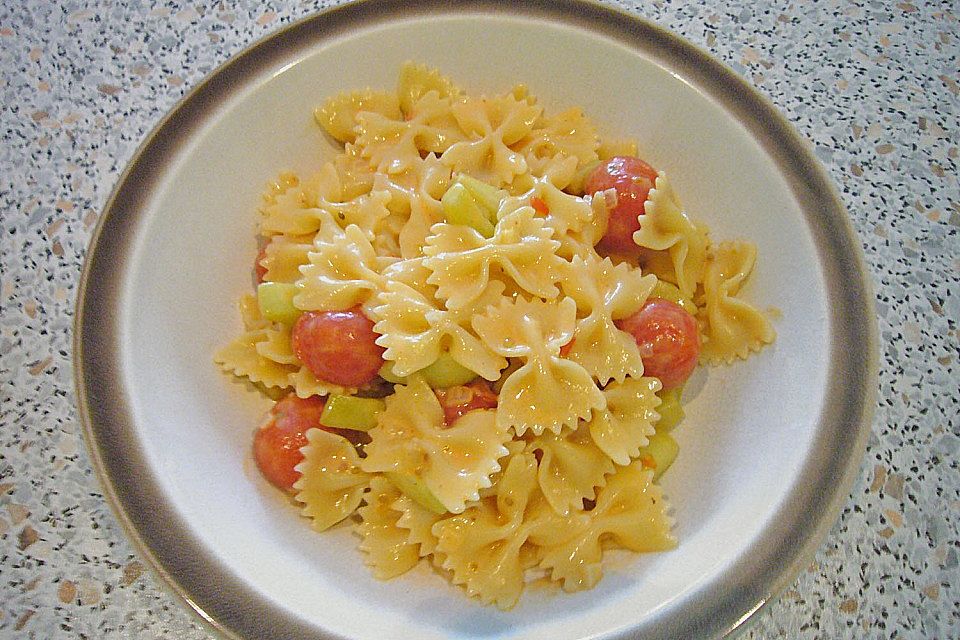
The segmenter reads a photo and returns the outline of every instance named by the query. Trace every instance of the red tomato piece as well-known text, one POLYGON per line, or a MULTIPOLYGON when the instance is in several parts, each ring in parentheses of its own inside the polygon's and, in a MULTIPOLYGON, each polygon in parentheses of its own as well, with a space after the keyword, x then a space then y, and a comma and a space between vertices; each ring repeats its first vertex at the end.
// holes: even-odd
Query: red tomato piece
POLYGON ((619 328, 631 334, 637 342, 644 366, 645 374, 659 378, 665 390, 683 385, 696 367, 700 350, 700 344, 697 323, 694 317, 676 303, 663 299, 651 299, 635 314, 616 323, 619 328))
POLYGON ((301 474, 293 468, 304 459, 300 449, 307 444, 306 430, 320 426, 320 418, 325 402, 323 398, 315 396, 303 400, 292 393, 275 405, 271 410, 269 420, 258 429, 254 437, 253 450, 256 463, 261 472, 268 481, 281 489, 290 490, 301 474))
POLYGON ((266 256, 266 249, 267 245, 264 245, 260 250, 255 260, 254 270, 257 284, 263 283, 268 269, 261 263, 266 256))
POLYGON ((562 346, 559 352, 559 356, 566 358, 572 350, 575 343, 575 337, 572 337, 569 342, 562 346))
POLYGON ((626 253, 636 253, 639 249, 633 241, 633 233, 641 227, 637 217, 644 213, 644 204, 657 176, 657 171, 641 159, 631 156, 616 156, 595 169, 588 178, 585 185, 585 193, 592 194, 612 188, 617 192, 617 206, 611 210, 607 231, 598 244, 598 248, 609 252, 626 253))
POLYGON ((466 385, 434 390, 444 411, 446 425, 451 425, 460 417, 471 411, 479 409, 491 409, 497 407, 498 395, 491 389, 486 381, 477 380, 466 385))
POLYGON ((530 197, 530 204, 538 214, 545 216, 549 214, 549 207, 545 201, 537 196, 530 197))
POLYGON ((293 326, 291 341, 294 353, 316 377, 327 382, 348 387, 359 387, 373 381, 383 364, 382 355, 385 350, 374 342, 379 336, 373 329, 374 323, 362 313, 358 307, 347 311, 304 312, 293 326))

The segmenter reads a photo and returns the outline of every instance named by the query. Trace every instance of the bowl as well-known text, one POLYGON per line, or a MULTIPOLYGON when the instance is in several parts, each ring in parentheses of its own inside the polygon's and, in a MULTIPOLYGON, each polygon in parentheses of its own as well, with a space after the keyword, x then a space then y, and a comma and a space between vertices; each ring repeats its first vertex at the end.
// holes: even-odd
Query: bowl
POLYGON ((354 3, 304 19, 255 44, 214 72, 172 110, 141 145, 107 203, 87 256, 77 307, 74 345, 77 391, 91 458, 118 519, 164 583, 203 619, 227 637, 448 638, 722 637, 737 631, 796 576, 836 518, 863 453, 876 384, 875 321, 859 245, 833 187, 803 140, 763 97, 709 55, 654 24, 590 2, 396 1, 354 3), (306 173, 336 149, 312 120, 312 110, 327 97, 350 88, 394 86, 401 63, 410 59, 436 67, 472 93, 503 92, 522 82, 549 112, 580 105, 606 135, 637 138, 643 157, 668 172, 687 210, 718 238, 745 238, 757 244, 759 260, 745 296, 761 307, 777 309, 777 342, 746 361, 700 372, 677 437, 681 454, 662 484, 673 506, 678 548, 660 554, 607 554, 604 577, 594 589, 573 594, 529 587, 519 605, 508 613, 478 604, 425 565, 387 583, 372 578, 348 526, 317 534, 257 472, 250 455, 251 430, 269 402, 215 368, 211 354, 240 330, 234 302, 249 289, 257 206, 264 187, 282 168, 306 173))

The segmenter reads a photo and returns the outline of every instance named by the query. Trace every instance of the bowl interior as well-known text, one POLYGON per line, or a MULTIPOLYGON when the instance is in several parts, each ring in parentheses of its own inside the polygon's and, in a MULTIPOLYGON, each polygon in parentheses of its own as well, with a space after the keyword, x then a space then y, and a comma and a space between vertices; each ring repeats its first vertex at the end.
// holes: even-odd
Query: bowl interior
POLYGON ((263 598, 316 628, 347 637, 475 637, 571 638, 620 632, 651 616, 683 614, 680 605, 704 585, 720 581, 789 497, 810 451, 824 401, 831 341, 826 280, 808 223, 781 170, 732 113, 668 65, 603 34, 539 17, 478 13, 397 20, 327 37, 284 64, 255 69, 228 101, 216 105, 163 170, 163 183, 142 203, 142 225, 125 264, 119 312, 121 362, 134 420, 129 433, 140 440, 146 461, 168 503, 180 514, 207 552, 263 598), (678 461, 662 481, 676 518, 677 550, 647 555, 608 553, 604 578, 594 590, 573 594, 533 585, 511 613, 479 605, 425 566, 390 582, 377 582, 367 569, 349 526, 316 535, 289 502, 260 478, 249 455, 252 432, 268 402, 217 370, 211 354, 241 330, 235 301, 250 289, 257 207, 263 187, 281 170, 309 172, 335 152, 312 120, 312 109, 328 96, 347 89, 395 86, 399 65, 407 59, 434 65, 469 92, 501 93, 523 82, 550 112, 580 105, 608 137, 636 137, 642 157, 669 173, 690 216, 709 225, 714 239, 749 239, 759 246, 758 266, 745 295, 760 307, 780 310, 777 342, 744 363, 700 370, 689 388, 686 419, 674 433, 682 447, 678 461))

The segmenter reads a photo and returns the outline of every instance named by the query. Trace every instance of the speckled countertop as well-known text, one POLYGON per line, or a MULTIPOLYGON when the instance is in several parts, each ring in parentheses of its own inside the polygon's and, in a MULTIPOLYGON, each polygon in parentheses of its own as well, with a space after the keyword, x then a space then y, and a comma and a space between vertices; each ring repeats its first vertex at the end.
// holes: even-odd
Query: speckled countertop
MULTIPOLYGON (((810 142, 840 189, 861 241, 876 292, 881 346, 879 402, 865 460, 842 515, 812 562, 778 601, 769 606, 745 635, 749 638, 960 638, 960 327, 960 11, 953 0, 934 2, 706 0, 702 3, 660 1, 614 3, 669 28, 716 55, 767 95, 810 142)), ((161 587, 134 552, 104 500, 82 440, 73 391, 70 335, 78 276, 98 214, 135 146, 189 88, 243 46, 328 3, 238 0, 231 2, 136 2, 131 0, 14 2, 0 2, 0 465, 0 638, 209 638, 208 632, 161 587)))

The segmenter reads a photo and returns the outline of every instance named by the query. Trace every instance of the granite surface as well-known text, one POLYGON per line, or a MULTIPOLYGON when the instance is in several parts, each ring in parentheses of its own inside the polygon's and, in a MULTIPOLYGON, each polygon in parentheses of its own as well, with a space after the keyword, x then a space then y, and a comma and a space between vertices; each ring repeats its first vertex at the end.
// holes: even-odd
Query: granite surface
MULTIPOLYGON (((613 2, 671 29, 714 54, 766 94, 810 142, 840 190, 862 244, 875 290, 881 345, 879 401, 865 460, 840 518, 812 562, 744 635, 748 638, 960 638, 960 361, 960 23, 956 0, 936 2, 706 0, 702 2, 613 2)), ((209 638, 209 632, 161 587, 134 552, 105 502, 83 443, 73 392, 71 329, 79 272, 100 209, 137 144, 188 89, 242 47, 327 3, 285 1, 157 2, 73 0, 34 2, 0 1, 0 468, 0 638, 209 638)))

